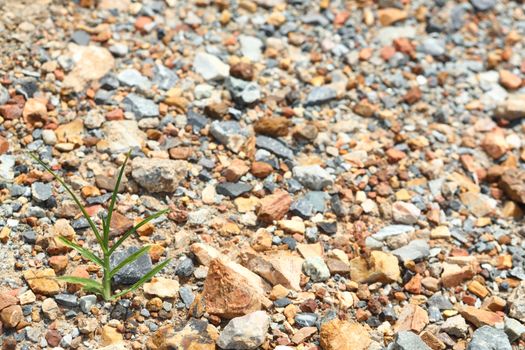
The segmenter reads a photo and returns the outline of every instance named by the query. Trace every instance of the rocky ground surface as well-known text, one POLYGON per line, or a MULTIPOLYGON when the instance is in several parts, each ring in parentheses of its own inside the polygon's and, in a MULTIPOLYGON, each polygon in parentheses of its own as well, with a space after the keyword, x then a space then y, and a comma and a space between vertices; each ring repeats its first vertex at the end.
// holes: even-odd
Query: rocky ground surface
POLYGON ((426 0, 332 1, 283 0, 99 1, 2 0, 0 26, 0 340, 3 349, 165 349, 444 350, 505 350, 525 348, 525 247, 523 221, 525 198, 525 7, 522 1, 471 0, 467 1, 426 0), (27 156, 32 151, 52 166, 81 197, 96 222, 105 214, 117 171, 129 149, 131 154, 111 229, 112 239, 119 237, 138 220, 167 207, 170 213, 141 228, 114 258, 114 264, 145 244, 153 245, 149 254, 118 274, 113 280, 115 291, 136 281, 156 263, 170 257, 174 260, 151 283, 111 304, 53 276, 72 275, 100 279, 102 271, 57 240, 62 235, 100 254, 93 234, 64 189, 27 156))

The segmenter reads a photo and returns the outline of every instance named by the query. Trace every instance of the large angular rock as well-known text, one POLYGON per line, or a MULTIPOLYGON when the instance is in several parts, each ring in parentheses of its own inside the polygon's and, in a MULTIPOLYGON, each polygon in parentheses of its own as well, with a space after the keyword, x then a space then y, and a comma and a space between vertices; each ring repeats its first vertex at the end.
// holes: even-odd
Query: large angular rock
POLYGON ((484 326, 474 331, 471 342, 467 346, 466 350, 513 350, 506 335, 503 330, 488 326, 484 326))
MULTIPOLYGON (((129 285, 136 283, 148 272, 152 269, 152 264, 150 255, 147 253, 138 258, 138 259, 120 269, 113 277, 113 282, 118 285, 122 284, 129 285)), ((138 250, 140 248, 134 247, 127 248, 129 249, 117 251, 111 256, 110 262, 111 268, 115 267, 123 260, 138 250)))
POLYGON ((263 311, 257 311, 241 317, 234 318, 229 322, 221 333, 217 343, 221 349, 226 349, 245 350, 258 348, 264 342, 267 330, 270 324, 270 317, 263 311))
POLYGON ((138 157, 132 160, 132 176, 137 183, 147 190, 155 193, 162 192, 173 192, 178 188, 179 184, 186 176, 189 170, 190 166, 188 162, 181 160, 160 159, 152 158, 144 158, 138 157))
POLYGON ((286 191, 278 190, 272 194, 265 197, 260 200, 260 205, 257 211, 257 215, 259 220, 264 223, 270 224, 275 220, 279 220, 283 218, 289 210, 292 200, 290 195, 286 191))
POLYGON ((398 281, 400 281, 401 276, 399 267, 398 260, 395 256, 381 251, 372 251, 368 260, 362 257, 353 258, 350 262, 350 275, 352 280, 361 283, 372 283, 377 282, 388 283, 398 281))
POLYGON ((48 269, 38 270, 27 270, 23 272, 24 278, 31 289, 35 294, 41 294, 47 296, 51 296, 56 294, 60 291, 60 287, 55 277, 55 271, 49 267, 48 269))
POLYGON ((514 201, 521 203, 525 203, 525 170, 512 168, 506 170, 502 175, 500 179, 499 184, 500 188, 504 191, 507 196, 514 201))
POLYGON ((522 322, 525 322, 525 281, 522 281, 513 291, 509 297, 508 302, 510 306, 509 311, 509 316, 510 316, 519 320, 522 322))
POLYGON ((352 323, 351 322, 335 319, 323 324, 320 331, 320 345, 323 350, 363 350, 367 349, 371 342, 371 340, 365 327, 357 323, 352 323))
POLYGON ((220 259, 214 259, 210 263, 202 294, 205 305, 206 312, 226 318, 231 318, 248 314, 261 309, 266 300, 264 296, 269 287, 266 284, 260 277, 242 266, 233 262, 228 263, 220 259))

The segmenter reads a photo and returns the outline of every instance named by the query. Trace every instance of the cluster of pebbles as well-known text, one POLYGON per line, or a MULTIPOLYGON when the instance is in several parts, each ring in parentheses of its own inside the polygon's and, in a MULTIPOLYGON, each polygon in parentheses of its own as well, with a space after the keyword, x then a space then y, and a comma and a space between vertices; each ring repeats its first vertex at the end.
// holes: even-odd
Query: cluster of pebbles
POLYGON ((4 0, 0 2, 0 269, 0 342, 3 349, 206 350, 210 349, 347 350, 508 350, 525 348, 525 132, 525 7, 523 1, 469 0, 319 0, 141 0, 4 0), (59 173, 83 201, 93 220, 100 225, 115 185, 115 177, 129 150, 130 154, 111 227, 112 242, 146 216, 168 207, 171 212, 140 228, 112 258, 113 266, 145 244, 152 245, 149 253, 113 276, 115 292, 135 283, 157 263, 172 257, 172 262, 145 286, 111 303, 54 277, 66 275, 100 279, 102 270, 61 243, 60 235, 100 254, 93 232, 65 190, 27 155, 31 151, 59 173))

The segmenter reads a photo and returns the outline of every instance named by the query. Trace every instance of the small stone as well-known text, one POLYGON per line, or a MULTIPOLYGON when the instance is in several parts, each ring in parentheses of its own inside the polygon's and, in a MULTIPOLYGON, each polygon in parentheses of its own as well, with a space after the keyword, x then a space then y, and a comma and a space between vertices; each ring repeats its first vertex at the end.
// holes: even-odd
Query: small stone
POLYGON ((70 308, 78 306, 78 299, 75 295, 63 293, 62 293, 55 295, 55 301, 56 299, 57 303, 63 306, 70 307, 70 308))
POLYGON ((460 266, 456 264, 443 263, 443 271, 441 275, 441 281, 444 287, 449 288, 457 286, 466 280, 470 279, 474 276, 474 272, 470 266, 460 266))
POLYGON ((399 248, 392 251, 392 254, 396 256, 400 261, 404 263, 408 261, 417 261, 422 259, 430 255, 430 251, 429 246, 427 241, 422 239, 413 240, 407 245, 399 248))
POLYGON ((252 165, 250 171, 256 178, 265 178, 270 175, 273 171, 273 168, 269 163, 256 161, 252 163, 252 165))
POLYGON ((217 337, 216 331, 212 331, 210 326, 207 321, 191 318, 182 329, 176 329, 171 325, 163 326, 150 337, 147 342, 147 349, 179 349, 183 343, 184 345, 183 349, 216 350, 215 340, 217 337))
POLYGON ((359 257, 355 258, 350 261, 350 275, 352 280, 359 283, 373 283, 378 282, 387 283, 400 281, 401 275, 397 258, 390 254, 380 251, 372 251, 367 261, 364 257, 359 257))
POLYGON ((190 168, 190 165, 187 161, 166 159, 148 158, 137 157, 133 160, 131 165, 132 169, 132 176, 134 180, 147 190, 155 193, 162 192, 174 192, 178 187, 180 182, 185 178, 188 173, 190 168))
POLYGON ((227 168, 223 171, 223 174, 228 182, 235 182, 237 181, 244 175, 248 172, 250 168, 245 164, 245 162, 240 159, 234 159, 227 168))
POLYGON ((525 171, 520 169, 506 169, 501 176, 499 183, 500 188, 504 191, 507 196, 514 201, 521 203, 525 203, 525 171))
POLYGON ((483 326, 478 329, 473 333, 471 342, 467 346, 466 350, 512 350, 512 347, 506 335, 503 330, 488 326, 483 326))
POLYGON ((304 260, 303 266, 303 270, 306 275, 310 277, 313 282, 320 282, 328 280, 330 277, 330 271, 321 257, 310 257, 304 260))
POLYGON ((85 334, 92 334, 98 327, 98 323, 97 319, 93 318, 82 318, 78 320, 78 326, 80 333, 85 334))
POLYGON ((80 297, 79 302, 80 309, 85 313, 87 314, 91 312, 91 308, 96 305, 97 299, 98 298, 94 295, 88 295, 80 297))
POLYGON ((256 133, 275 137, 279 137, 288 135, 289 127, 291 123, 288 118, 282 117, 263 117, 258 120, 254 125, 254 129, 256 133))
POLYGON ((41 308, 44 315, 46 317, 50 320, 54 320, 59 316, 60 312, 58 305, 55 301, 55 300, 51 298, 46 298, 42 303, 41 308))
POLYGON ((178 295, 179 289, 179 283, 178 281, 161 277, 156 277, 150 282, 144 284, 144 293, 162 298, 174 298, 178 295))
POLYGON ((392 205, 392 212, 394 220, 399 223, 406 224, 414 224, 416 223, 421 212, 419 208, 417 208, 414 204, 398 201, 392 205))
POLYGON ((418 333, 422 331, 429 322, 428 314, 424 309, 417 305, 412 304, 408 304, 403 307, 399 315, 398 319, 393 328, 395 332, 406 331, 413 331, 418 333))
POLYGON ((268 328, 270 324, 270 317, 263 311, 257 311, 241 317, 234 318, 227 324, 217 340, 217 344, 224 349, 234 349, 238 350, 251 349, 255 349, 262 345, 265 339, 268 328))
POLYGON ((32 197, 38 202, 44 202, 49 199, 52 195, 52 187, 51 183, 48 183, 36 182, 31 185, 32 197))
POLYGON ((377 13, 378 14, 379 22, 384 26, 389 26, 395 23, 403 20, 407 18, 408 15, 406 11, 395 8, 386 8, 384 9, 379 9, 377 13))
POLYGON ((475 325, 476 327, 480 327, 484 325, 494 326, 498 323, 503 322, 503 317, 496 313, 471 306, 466 305, 460 311, 461 315, 468 321, 475 325))
POLYGON ((372 341, 366 328, 357 323, 352 323, 337 319, 322 324, 320 332, 320 342, 322 350, 363 350, 368 349, 372 341))
POLYGON ((236 78, 244 80, 249 81, 253 80, 254 76, 254 67, 251 63, 240 62, 235 64, 230 67, 230 75, 236 78))
POLYGON ((311 106, 323 104, 337 98, 337 93, 334 89, 324 86, 316 87, 310 91, 304 104, 306 107, 311 106))
POLYGON ((4 327, 9 328, 15 328, 18 324, 23 318, 22 308, 18 305, 11 305, 1 310, 0 315, 0 319, 4 327))
POLYGON ((55 279, 55 271, 49 267, 48 269, 38 270, 27 270, 23 272, 24 278, 29 286, 33 292, 37 294, 41 294, 46 296, 50 296, 54 295, 58 293, 60 289, 59 285, 55 279))
POLYGON ((68 54, 72 59, 74 63, 74 67, 65 77, 63 83, 63 87, 72 89, 76 92, 82 91, 87 84, 89 82, 97 80, 104 76, 113 68, 115 61, 109 50, 103 47, 94 45, 82 46, 71 44, 68 48, 68 54))
POLYGON ((275 220, 279 220, 283 218, 289 210, 291 203, 291 196, 285 191, 279 190, 272 194, 261 199, 259 208, 257 212, 258 219, 262 222, 269 224, 275 220))
POLYGON ((467 287, 470 292, 477 296, 481 298, 485 298, 489 293, 488 289, 478 281, 474 280, 475 281, 470 282, 467 287))
POLYGON ((244 56, 255 62, 260 61, 262 57, 262 51, 263 43, 258 37, 243 35, 239 35, 239 42, 241 47, 241 51, 244 56))
POLYGON ((313 190, 321 190, 325 187, 333 185, 333 176, 324 169, 317 165, 309 165, 307 166, 296 166, 292 169, 294 178, 295 178, 302 184, 306 187, 313 190))
POLYGON ((22 115, 25 122, 32 125, 38 122, 43 122, 47 120, 47 110, 45 100, 38 99, 34 98, 30 98, 25 103, 22 115))
POLYGON ((509 316, 510 316, 519 320, 522 322, 525 322, 525 281, 522 281, 513 291, 508 298, 508 302, 510 306, 509 309, 509 316))
POLYGON ((208 81, 213 80, 222 80, 229 76, 230 67, 215 56, 204 52, 200 52, 195 55, 193 63, 193 67, 197 73, 201 75, 204 79, 208 81))
POLYGON ((456 337, 463 338, 467 335, 469 328, 464 318, 460 315, 456 315, 447 319, 441 326, 441 330, 448 334, 456 337))
POLYGON ((518 89, 522 84, 522 81, 520 77, 507 70, 501 70, 499 71, 500 79, 500 84, 507 89, 512 90, 518 89))
POLYGON ((418 335, 413 333, 409 331, 401 331, 395 334, 394 343, 394 350, 432 350, 418 335))
MULTIPOLYGON (((117 285, 121 284, 130 285, 137 282, 147 273, 152 269, 152 263, 149 254, 144 254, 136 260, 120 269, 113 277, 113 282, 117 285)), ((112 269, 118 265, 123 260, 138 250, 138 247, 130 247, 125 250, 116 251, 112 256, 111 254, 110 264, 112 269)))
POLYGON ((496 117, 511 121, 519 119, 525 117, 525 94, 510 94, 507 99, 499 104, 496 109, 495 112, 496 117))
POLYGON ((497 1, 495 0, 471 0, 470 2, 477 11, 487 11, 491 9, 496 5, 497 1))
POLYGON ((122 341, 123 341, 123 335, 117 331, 117 329, 108 325, 106 325, 102 327, 101 339, 102 339, 102 345, 105 346, 118 343, 122 341))
MULTIPOLYGON (((18 296, 19 300, 19 303, 22 305, 26 305, 34 303, 36 301, 36 297, 34 293, 30 290, 27 290, 27 291, 23 293, 18 296)), ((0 308, 1 310, 1 306, 0 308)))
POLYGON ((231 183, 233 182, 227 182, 216 185, 216 193, 220 194, 234 198, 238 197, 243 194, 252 191, 253 186, 247 183, 243 182, 231 183))
POLYGON ((150 89, 152 84, 147 77, 143 76, 140 72, 135 69, 127 69, 120 72, 117 76, 118 81, 125 86, 136 87, 141 90, 145 91, 150 89))
POLYGON ((125 110, 131 112, 135 115, 136 119, 140 119, 154 117, 159 117, 159 108, 157 104, 153 101, 133 93, 130 93, 124 98, 123 103, 125 110))
POLYGON ((280 157, 289 159, 293 159, 294 155, 293 151, 280 141, 276 139, 261 135, 256 137, 256 146, 271 152, 280 157))

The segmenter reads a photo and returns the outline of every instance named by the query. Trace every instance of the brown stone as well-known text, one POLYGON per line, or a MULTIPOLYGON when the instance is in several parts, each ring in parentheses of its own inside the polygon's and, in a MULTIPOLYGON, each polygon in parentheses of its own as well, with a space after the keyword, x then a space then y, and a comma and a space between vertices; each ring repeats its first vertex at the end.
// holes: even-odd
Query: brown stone
POLYGON ((250 167, 246 165, 244 161, 240 159, 234 159, 227 168, 223 171, 223 175, 225 176, 226 180, 232 182, 236 182, 244 175, 250 170, 250 167))
POLYGON ((117 329, 108 325, 106 325, 102 327, 101 341, 103 346, 105 346, 117 343, 123 341, 123 334, 119 333, 117 329))
POLYGON ((470 282, 467 287, 470 292, 477 296, 481 298, 485 298, 489 293, 488 289, 478 281, 474 280, 475 281, 470 282))
POLYGON ((503 322, 503 317, 496 313, 491 311, 481 309, 471 306, 464 306, 460 311, 461 315, 468 321, 475 325, 476 327, 480 327, 486 325, 493 326, 498 323, 503 322))
POLYGON ((308 141, 312 141, 315 140, 318 134, 318 130, 316 126, 310 123, 306 124, 297 125, 294 129, 293 132, 293 137, 296 139, 304 141, 304 140, 308 141))
POLYGON ((6 119, 9 120, 19 119, 23 114, 23 111, 21 107, 15 104, 7 104, 5 105, 1 105, 0 108, 0 115, 6 119))
POLYGON ((69 123, 60 125, 55 131, 56 137, 57 135, 58 142, 65 143, 71 143, 79 145, 83 145, 83 138, 84 124, 82 119, 76 119, 69 123))
POLYGON ((505 139, 504 133, 496 129, 496 130, 486 133, 482 141, 481 146, 488 155, 494 159, 497 159, 501 157, 506 153, 508 149, 508 145, 505 139))
POLYGON ((215 341, 216 336, 212 333, 207 321, 205 320, 190 319, 186 325, 181 329, 177 329, 171 325, 162 327, 157 331, 148 339, 147 344, 148 350, 168 350, 172 349, 185 350, 216 350, 215 341))
POLYGON ((500 297, 496 296, 492 296, 484 300, 481 307, 484 309, 495 312, 499 311, 503 311, 505 308, 507 303, 506 300, 500 297))
POLYGON ((379 110, 377 106, 372 104, 366 100, 362 100, 354 106, 353 110, 357 115, 368 118, 372 117, 377 110, 379 110))
POLYGON ((302 343, 311 336, 316 333, 317 333, 317 327, 304 327, 300 329, 292 336, 291 340, 293 344, 297 344, 297 345, 302 343))
POLYGON ((261 278, 242 266, 232 262, 227 263, 219 259, 213 259, 210 263, 202 294, 206 310, 210 314, 226 318, 232 318, 260 310, 262 307, 262 302, 267 288, 261 278))
POLYGON ((264 223, 269 224, 276 220, 280 220, 285 216, 289 209, 292 201, 291 196, 287 192, 282 190, 278 190, 272 194, 261 199, 260 206, 257 211, 257 216, 260 221, 264 223))
POLYGON ((67 256, 61 255, 56 255, 49 258, 49 264, 53 269, 56 273, 60 272, 65 270, 68 264, 68 260, 67 256))
POLYGON ((273 167, 269 164, 265 162, 261 162, 255 161, 254 163, 253 161, 251 168, 251 172, 255 177, 260 178, 265 178, 273 172, 273 167))
POLYGON ((421 339, 433 350, 442 350, 446 349, 446 345, 437 337, 429 331, 425 331, 420 334, 421 339))
POLYGON ((406 11, 395 8, 387 8, 383 9, 379 9, 377 13, 379 21, 383 26, 389 26, 395 23, 403 20, 407 18, 407 13, 406 11))
POLYGON ((257 120, 254 125, 254 129, 256 133, 261 134, 267 135, 275 137, 286 136, 289 132, 289 128, 291 123, 290 120, 284 117, 275 117, 263 117, 257 120))
MULTIPOLYGON (((512 94, 503 102, 498 105, 495 111, 495 116, 499 118, 512 121, 525 117, 525 94, 512 94)), ((1 114, 1 108, 0 111, 1 114)))
POLYGON ((9 144, 8 140, 3 137, 0 137, 0 155, 3 154, 7 153, 7 152, 9 149, 9 144))
POLYGON ((54 279, 56 275, 54 270, 50 268, 46 269, 40 270, 27 270, 23 272, 24 278, 33 292, 37 294, 41 294, 47 296, 51 296, 56 294, 60 291, 60 287, 57 281, 54 279))
POLYGON ((407 103, 411 105, 417 102, 421 99, 422 95, 422 93, 419 87, 414 87, 407 91, 407 93, 403 96, 403 100, 407 103))
POLYGON ((286 251, 278 251, 266 254, 262 254, 244 253, 241 257, 241 263, 250 270, 256 273, 272 284, 274 286, 279 284, 289 289, 292 289, 297 291, 301 290, 300 283, 300 278, 302 270, 303 259, 286 251))
POLYGON ((22 115, 25 122, 32 125, 38 122, 45 122, 47 119, 47 111, 46 104, 45 100, 33 98, 29 98, 25 104, 22 115))
POLYGON ((57 330, 51 329, 49 330, 48 330, 45 336, 45 338, 49 346, 50 345, 52 347, 57 347, 59 344, 62 338, 60 334, 57 330))
POLYGON ((185 160, 191 157, 193 153, 194 153, 192 148, 190 147, 177 147, 169 149, 169 152, 170 158, 178 160, 185 160))
POLYGON ((372 283, 377 282, 388 283, 400 281, 401 278, 398 260, 394 255, 380 251, 372 251, 367 261, 364 257, 359 257, 355 258, 350 261, 350 275, 352 280, 359 283, 372 283))
POLYGON ((254 67, 251 63, 240 62, 235 64, 230 67, 230 75, 236 78, 238 78, 244 80, 249 81, 253 80, 254 76, 254 67))
POLYGON ((23 318, 22 308, 18 305, 12 305, 3 309, 0 313, 0 320, 1 320, 4 327, 9 328, 15 328, 18 324, 23 318))
POLYGON ((458 264, 443 263, 443 271, 441 275, 441 281, 444 287, 447 288, 455 287, 467 280, 471 279, 474 275, 474 272, 471 266, 468 265, 464 266, 456 265, 458 264))
POLYGON ((524 204, 525 202, 525 171, 521 169, 507 169, 502 174, 499 182, 499 186, 505 193, 508 197, 514 201, 524 204))
POLYGON ((410 281, 406 283, 404 287, 406 291, 407 291, 413 294, 419 294, 421 293, 422 281, 422 277, 419 273, 413 276, 410 281))
POLYGON ((0 294, 0 310, 2 310, 7 307, 18 304, 18 298, 15 296, 11 294, 7 293, 2 293, 4 294, 0 294))
POLYGON ((229 105, 223 102, 218 102, 220 103, 212 103, 206 106, 204 110, 205 114, 209 117, 215 119, 221 119, 228 114, 229 109, 229 105))
POLYGON ((366 328, 360 324, 351 322, 335 319, 323 324, 320 331, 320 345, 323 350, 367 350, 371 342, 371 339, 366 328))
POLYGON ((499 81, 501 85, 507 89, 511 90, 515 90, 521 87, 522 83, 522 79, 518 76, 507 70, 500 70, 499 73, 500 77, 499 81))
POLYGON ((400 313, 397 321, 393 328, 395 332, 404 331, 413 331, 417 333, 421 332, 429 322, 428 315, 424 309, 417 305, 412 304, 408 304, 403 307, 400 313))
POLYGON ((130 219, 116 211, 114 211, 112 215, 112 219, 110 225, 111 233, 109 233, 113 236, 119 236, 125 233, 125 232, 133 227, 133 220, 130 219))
POLYGON ((387 155, 389 161, 393 163, 397 163, 398 162, 406 157, 406 153, 402 151, 395 148, 391 148, 386 151, 386 155, 387 155))

